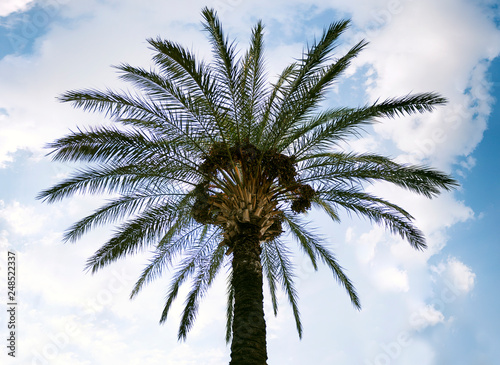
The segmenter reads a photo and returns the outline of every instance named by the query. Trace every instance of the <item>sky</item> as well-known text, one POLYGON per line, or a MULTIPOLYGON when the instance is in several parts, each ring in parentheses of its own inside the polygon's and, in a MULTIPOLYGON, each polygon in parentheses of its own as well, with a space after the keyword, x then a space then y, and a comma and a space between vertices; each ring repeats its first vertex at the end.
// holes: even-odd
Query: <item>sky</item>
POLYGON ((341 224, 333 224, 315 211, 307 216, 325 238, 358 290, 363 308, 355 311, 344 291, 324 266, 316 272, 299 252, 294 258, 297 289, 304 331, 300 341, 287 300, 281 293, 279 314, 274 317, 266 290, 265 299, 269 364, 435 365, 440 364, 495 365, 500 357, 499 269, 500 243, 496 229, 500 206, 498 141, 500 137, 500 10, 495 0, 363 0, 359 1, 253 0, 179 1, 163 0, 1 0, 0 7, 0 271, 2 313, 7 310, 7 251, 16 252, 17 278, 16 358, 7 357, 7 316, 0 317, 1 363, 16 364, 220 364, 229 363, 229 347, 224 343, 226 278, 221 275, 203 301, 195 324, 185 342, 177 342, 177 332, 186 286, 165 325, 158 324, 170 278, 168 273, 144 289, 133 301, 128 296, 148 257, 147 252, 118 262, 94 275, 84 272, 85 260, 104 243, 114 227, 102 227, 73 244, 61 243, 65 229, 101 205, 103 197, 78 196, 50 206, 34 199, 38 192, 65 178, 76 166, 51 162, 43 146, 77 127, 110 123, 103 115, 83 113, 55 100, 66 89, 122 87, 112 66, 124 62, 149 68, 151 55, 145 39, 158 36, 186 45, 201 58, 209 60, 210 47, 201 29, 200 11, 205 5, 217 9, 226 33, 245 50, 252 26, 261 18, 265 26, 265 52, 270 80, 304 51, 329 23, 350 17, 352 24, 337 47, 338 56, 362 38, 371 42, 332 89, 324 106, 354 106, 410 93, 434 91, 448 98, 448 104, 431 113, 381 121, 344 146, 348 150, 380 153, 406 163, 427 164, 452 174, 461 184, 458 189, 430 200, 388 185, 377 184, 366 188, 408 209, 427 237, 428 249, 420 253, 383 229, 355 216, 343 215, 341 224))

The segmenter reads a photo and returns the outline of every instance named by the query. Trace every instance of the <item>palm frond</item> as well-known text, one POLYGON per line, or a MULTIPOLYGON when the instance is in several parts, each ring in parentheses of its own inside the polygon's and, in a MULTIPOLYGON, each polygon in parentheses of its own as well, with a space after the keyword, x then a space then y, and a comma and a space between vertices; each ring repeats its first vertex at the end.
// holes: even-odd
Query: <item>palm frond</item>
POLYGON ((205 7, 202 11, 202 15, 205 21, 203 24, 205 30, 209 35, 209 40, 212 45, 216 68, 216 73, 218 81, 218 92, 224 95, 228 107, 231 111, 230 117, 231 125, 234 126, 236 140, 231 141, 235 143, 242 142, 241 135, 241 113, 240 109, 241 105, 239 98, 238 83, 237 79, 238 75, 238 64, 236 60, 236 46, 234 42, 230 43, 228 39, 224 34, 219 20, 217 14, 214 10, 205 7))
POLYGON ((95 167, 88 167, 84 169, 80 169, 72 176, 60 183, 50 188, 39 193, 37 198, 47 202, 52 203, 74 195, 77 193, 84 194, 101 194, 105 193, 110 194, 116 193, 125 194, 135 190, 154 189, 158 186, 170 184, 179 188, 181 184, 196 186, 191 180, 198 175, 192 168, 187 168, 184 166, 164 166, 162 167, 154 165, 146 166, 133 166, 129 165, 116 167, 108 164, 95 167))
POLYGON ((267 280, 268 285, 274 314, 276 316, 278 312, 278 301, 276 293, 277 291, 277 273, 278 271, 276 254, 275 250, 269 248, 269 244, 263 244, 262 247, 261 260, 264 273, 267 280))
POLYGON ((219 245, 207 259, 197 265, 197 274, 192 289, 188 295, 185 304, 178 333, 178 340, 185 340, 187 335, 193 324, 199 307, 199 301, 210 287, 213 282, 213 280, 221 267, 225 257, 225 248, 219 245))
POLYGON ((304 55, 299 64, 299 70, 295 78, 291 84, 289 90, 287 90, 289 95, 293 94, 309 77, 315 74, 318 69, 329 59, 332 51, 336 46, 336 42, 341 34, 346 31, 350 24, 350 20, 343 20, 341 21, 332 23, 324 30, 322 35, 318 42, 314 42, 307 50, 304 55))
POLYGON ((366 217, 371 221, 385 225, 393 234, 399 234, 402 238, 407 240, 415 249, 420 250, 426 247, 425 239, 423 233, 412 224, 412 218, 410 214, 403 209, 382 199, 361 191, 355 188, 347 190, 340 190, 318 191, 317 199, 321 199, 326 202, 342 207, 348 212, 354 212, 362 216, 366 217))
POLYGON ((316 255, 313 248, 312 243, 321 239, 316 235, 306 229, 306 224, 299 218, 294 216, 290 214, 286 214, 284 222, 285 223, 293 237, 298 241, 300 247, 304 253, 306 253, 309 258, 314 269, 316 270, 318 269, 316 255))
POLYGON ((456 181, 448 175, 437 170, 424 166, 399 164, 386 157, 373 154, 362 154, 334 152, 310 155, 301 168, 302 176, 301 181, 306 183, 315 182, 323 186, 338 186, 343 183, 346 187, 351 186, 355 183, 385 181, 430 198, 437 195, 443 190, 451 190, 458 185, 456 181))
POLYGON ((160 205, 161 203, 170 202, 172 205, 174 201, 168 198, 186 195, 176 192, 170 193, 166 191, 162 193, 142 192, 131 195, 122 196, 116 199, 112 200, 107 204, 99 208, 95 212, 75 223, 66 231, 63 239, 67 242, 74 242, 87 232, 98 226, 113 223, 136 214, 147 207, 160 205))
POLYGON ((131 299, 135 297, 142 289, 144 285, 148 284, 157 278, 160 277, 163 271, 169 268, 176 256, 189 247, 195 242, 204 240, 208 233, 209 227, 194 223, 185 216, 179 216, 162 238, 158 244, 154 252, 154 256, 150 259, 149 263, 138 278, 130 295, 131 299))
POLYGON ((283 242, 277 239, 267 243, 269 246, 268 250, 272 250, 276 259, 277 273, 277 278, 281 283, 281 285, 287 296, 287 298, 291 306, 294 317, 299 338, 302 338, 302 324, 300 318, 300 313, 298 307, 298 296, 294 284, 294 278, 295 276, 292 262, 289 257, 291 253, 283 242))
POLYGON ((166 321, 170 309, 173 302, 176 298, 181 285, 195 273, 198 265, 206 259, 210 252, 215 252, 215 248, 219 241, 219 237, 215 233, 209 236, 201 235, 199 242, 196 244, 191 246, 186 252, 185 258, 177 266, 178 268, 174 274, 166 298, 166 302, 160 320, 160 324, 166 321))
POLYGON ((317 271, 317 260, 319 259, 329 267, 337 281, 345 288, 350 298, 352 303, 356 308, 360 309, 360 302, 353 284, 345 274, 341 266, 337 262, 333 254, 328 251, 321 243, 322 239, 315 235, 305 229, 305 224, 297 217, 291 214, 285 214, 285 223, 289 228, 295 238, 300 244, 301 249, 306 253, 311 260, 313 266, 317 271))
MULTIPOLYGON (((219 132, 218 125, 213 123, 214 116, 211 104, 207 100, 204 94, 196 87, 187 87, 183 84, 179 86, 171 80, 153 71, 146 71, 145 69, 131 66, 126 64, 115 67, 122 72, 121 78, 132 83, 142 90, 145 95, 156 104, 162 105, 163 109, 175 111, 186 119, 186 123, 190 123, 190 130, 192 134, 204 136, 212 143, 216 142, 214 138, 219 132)), ((208 86, 210 90, 213 86, 208 86)))
POLYGON ((273 84, 262 113, 262 117, 256 129, 255 141, 258 146, 265 147, 268 143, 264 137, 270 135, 274 132, 272 120, 275 119, 278 114, 284 99, 283 90, 285 85, 290 82, 293 76, 297 71, 297 63, 292 63, 283 70, 279 76, 275 84, 273 84))
POLYGON ((299 125, 317 108, 320 102, 324 99, 326 91, 351 63, 352 59, 356 57, 368 43, 361 41, 353 47, 342 57, 330 65, 322 68, 306 82, 294 93, 288 97, 288 103, 281 110, 282 113, 286 113, 284 120, 280 125, 277 132, 273 134, 273 145, 279 152, 283 150, 294 143, 296 139, 296 134, 294 126, 299 125))
POLYGON ((192 150, 197 150, 202 153, 207 153, 206 149, 201 145, 201 141, 207 140, 206 134, 202 131, 196 130, 183 111, 165 108, 161 105, 156 104, 151 100, 140 95, 121 94, 108 89, 104 92, 90 89, 81 91, 70 91, 63 94, 58 99, 63 102, 70 102, 76 107, 88 111, 99 112, 124 124, 140 128, 167 139, 171 139, 177 143, 181 143, 185 146, 191 146, 192 150))
POLYGON ((446 99, 435 93, 421 93, 423 94, 408 95, 404 97, 388 99, 380 103, 376 102, 371 105, 358 108, 348 109, 344 108, 340 109, 334 109, 321 113, 319 117, 314 117, 310 121, 294 131, 297 141, 294 145, 294 153, 299 161, 304 158, 308 154, 320 153, 332 147, 337 143, 346 139, 347 137, 356 136, 364 126, 374 123, 377 118, 387 117, 391 118, 406 114, 410 115, 419 112, 431 111, 438 105, 446 104, 446 99))
POLYGON ((262 105, 264 100, 268 94, 265 89, 265 77, 263 55, 263 24, 259 21, 252 31, 252 36, 249 49, 240 63, 240 69, 238 75, 238 98, 241 104, 241 120, 246 129, 243 132, 242 139, 254 139, 255 132, 255 126, 261 115, 262 111, 262 105))
POLYGON ((94 162, 105 163, 112 161, 114 162, 133 161, 137 164, 138 162, 166 156, 176 154, 175 141, 171 140, 167 142, 152 135, 148 135, 144 131, 137 129, 120 130, 114 127, 89 127, 84 129, 80 128, 76 131, 47 145, 52 151, 47 155, 51 155, 54 161, 68 162, 71 161, 94 162))
POLYGON ((87 260, 86 268, 93 273, 124 256, 136 253, 147 245, 150 245, 161 238, 175 221, 178 216, 182 214, 187 215, 187 206, 180 210, 181 204, 166 204, 159 206, 151 207, 144 211, 137 217, 125 223, 119 227, 116 234, 87 260))
POLYGON ((320 244, 313 242, 314 248, 319 256, 322 260, 332 271, 334 277, 346 290, 351 300, 351 302, 356 309, 361 309, 361 304, 358 296, 353 284, 343 271, 343 269, 338 263, 334 255, 325 247, 320 244))
MULTIPOLYGON (((329 72, 325 72, 323 65, 328 60, 338 38, 348 27, 350 21, 341 21, 336 23, 332 23, 323 33, 319 41, 314 43, 305 53, 303 58, 299 62, 293 73, 289 83, 285 85, 282 89, 283 96, 280 103, 268 137, 268 147, 275 147, 283 132, 311 107, 316 104, 322 97, 321 90, 331 82, 342 71, 340 67, 336 68, 334 67, 330 68, 329 72)), ((270 99, 270 104, 274 101, 270 99)))

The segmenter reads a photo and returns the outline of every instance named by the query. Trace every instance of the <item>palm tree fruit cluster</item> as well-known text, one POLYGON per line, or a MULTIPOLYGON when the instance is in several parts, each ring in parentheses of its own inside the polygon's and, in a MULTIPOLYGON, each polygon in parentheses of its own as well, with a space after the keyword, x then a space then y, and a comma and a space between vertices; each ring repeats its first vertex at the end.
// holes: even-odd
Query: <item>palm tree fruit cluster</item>
POLYGON ((230 246, 229 254, 232 250, 232 239, 236 234, 241 233, 241 224, 258 226, 258 238, 260 242, 274 239, 282 233, 283 212, 278 205, 279 200, 275 198, 281 193, 288 194, 291 199, 291 210, 297 213, 302 213, 311 208, 311 200, 316 192, 310 185, 298 183, 296 179, 295 156, 289 156, 279 153, 274 148, 263 152, 254 145, 248 142, 231 146, 221 142, 217 142, 212 145, 209 153, 198 168, 205 178, 194 188, 195 201, 192 208, 193 218, 199 223, 220 225, 224 231, 224 239, 220 244, 230 246))

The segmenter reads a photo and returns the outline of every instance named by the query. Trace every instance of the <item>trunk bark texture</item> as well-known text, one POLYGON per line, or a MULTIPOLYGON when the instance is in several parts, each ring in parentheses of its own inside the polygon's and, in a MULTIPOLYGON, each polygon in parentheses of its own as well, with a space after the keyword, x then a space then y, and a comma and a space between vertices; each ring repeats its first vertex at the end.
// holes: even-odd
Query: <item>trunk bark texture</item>
POLYGON ((250 224, 245 224, 240 234, 233 238, 234 248, 232 265, 233 271, 232 284, 234 288, 234 310, 232 332, 231 357, 230 365, 267 365, 266 332, 263 303, 263 282, 262 267, 260 259, 261 250, 257 227, 250 224))

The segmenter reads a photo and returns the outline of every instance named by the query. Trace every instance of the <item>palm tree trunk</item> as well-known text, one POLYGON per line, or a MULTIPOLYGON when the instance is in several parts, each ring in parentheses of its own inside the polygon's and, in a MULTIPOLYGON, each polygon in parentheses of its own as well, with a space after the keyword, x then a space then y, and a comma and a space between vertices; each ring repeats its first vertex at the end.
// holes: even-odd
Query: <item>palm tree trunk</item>
POLYGON ((233 270, 232 283, 234 290, 234 310, 232 331, 231 358, 230 365, 265 365, 267 360, 266 337, 266 326, 264 317, 263 298, 263 282, 262 267, 260 259, 261 250, 257 227, 247 224, 232 241, 234 245, 232 266, 233 270))

